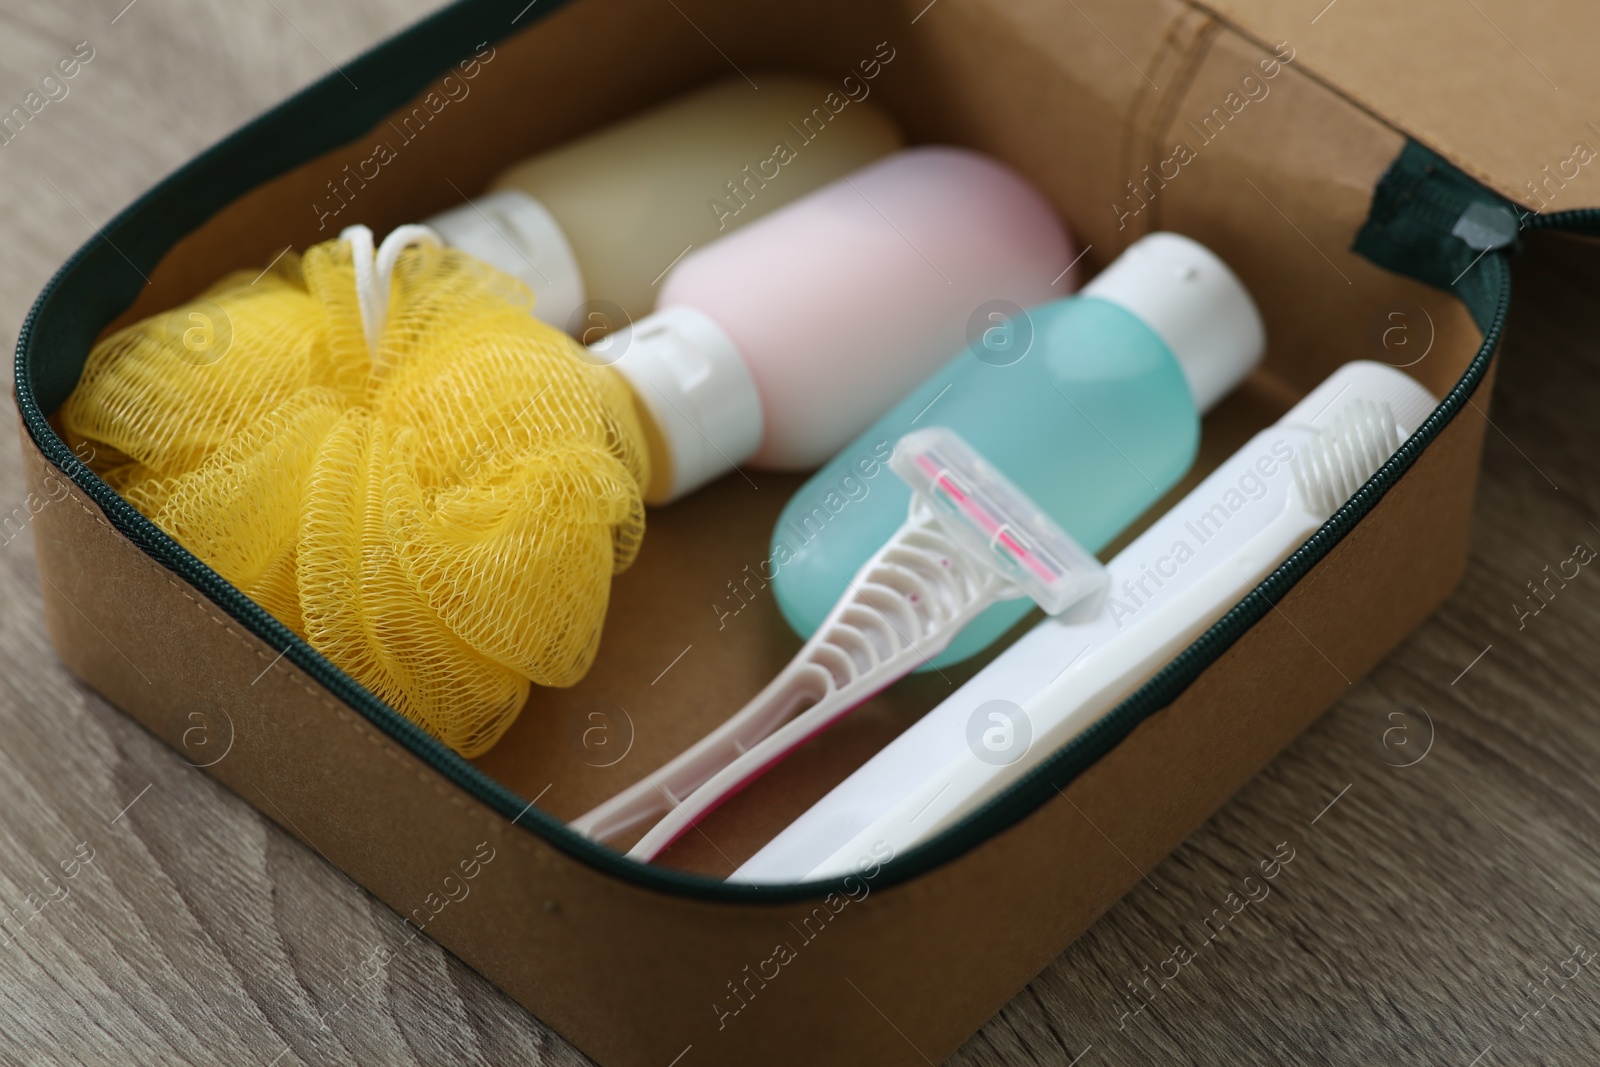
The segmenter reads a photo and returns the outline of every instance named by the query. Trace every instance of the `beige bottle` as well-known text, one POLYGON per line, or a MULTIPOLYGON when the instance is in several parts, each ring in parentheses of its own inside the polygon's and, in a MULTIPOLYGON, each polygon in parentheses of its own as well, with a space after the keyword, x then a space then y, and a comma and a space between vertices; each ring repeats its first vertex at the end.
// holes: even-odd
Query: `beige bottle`
POLYGON ((688 252, 901 147, 902 137, 881 109, 866 100, 871 83, 851 76, 842 86, 810 78, 768 73, 739 78, 718 82, 529 159, 500 176, 486 196, 429 220, 445 241, 523 279, 536 294, 535 315, 587 341, 652 312, 660 277, 688 252))

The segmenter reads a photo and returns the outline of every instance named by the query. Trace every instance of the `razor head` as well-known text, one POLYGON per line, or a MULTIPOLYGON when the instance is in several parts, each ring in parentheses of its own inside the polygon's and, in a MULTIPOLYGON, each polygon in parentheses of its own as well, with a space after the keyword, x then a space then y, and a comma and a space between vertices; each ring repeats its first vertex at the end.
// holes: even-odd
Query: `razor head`
POLYGON ((914 490, 914 504, 931 509, 945 533, 971 558, 991 568, 1049 614, 1057 615, 1085 599, 1102 594, 1109 583, 1104 567, 1023 492, 951 429, 934 425, 903 436, 896 445, 889 467, 914 490))

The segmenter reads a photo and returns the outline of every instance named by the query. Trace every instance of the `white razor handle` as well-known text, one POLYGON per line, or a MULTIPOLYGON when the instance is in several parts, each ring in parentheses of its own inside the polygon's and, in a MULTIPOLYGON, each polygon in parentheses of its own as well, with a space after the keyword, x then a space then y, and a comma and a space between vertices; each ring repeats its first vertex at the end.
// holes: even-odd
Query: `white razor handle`
POLYGON ((627 854, 648 862, 713 809, 796 748, 885 687, 933 659, 981 612, 1000 600, 1029 596, 1053 614, 1105 590, 1104 568, 953 432, 932 426, 902 437, 889 464, 913 489, 910 518, 855 576, 847 593, 787 667, 739 712, 673 761, 570 824, 584 835, 607 841, 656 816, 664 815, 627 854))

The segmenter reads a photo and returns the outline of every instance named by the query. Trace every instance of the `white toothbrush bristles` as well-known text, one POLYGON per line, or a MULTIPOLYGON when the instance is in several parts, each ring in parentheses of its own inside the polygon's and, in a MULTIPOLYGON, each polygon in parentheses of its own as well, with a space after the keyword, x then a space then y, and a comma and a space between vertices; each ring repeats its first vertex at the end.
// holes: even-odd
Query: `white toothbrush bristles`
POLYGON ((1357 398, 1345 404, 1315 440, 1297 450, 1292 465, 1296 485, 1307 508, 1324 516, 1330 516, 1358 490, 1393 454, 1402 441, 1390 405, 1357 398))

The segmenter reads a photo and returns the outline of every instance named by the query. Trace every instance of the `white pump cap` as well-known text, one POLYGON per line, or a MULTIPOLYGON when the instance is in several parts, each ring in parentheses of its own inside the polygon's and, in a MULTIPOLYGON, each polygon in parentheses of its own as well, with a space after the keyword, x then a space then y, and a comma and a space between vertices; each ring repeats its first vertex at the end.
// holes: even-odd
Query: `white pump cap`
POLYGON ((1240 383, 1258 364, 1265 348, 1264 324, 1248 291, 1220 258, 1198 242, 1171 232, 1156 232, 1139 239, 1080 291, 1081 295, 1097 297, 1120 306, 1146 323, 1165 343, 1182 367, 1198 410, 1203 413, 1240 383))
POLYGON ((427 223, 448 245, 468 253, 525 283, 535 294, 534 316, 562 331, 571 331, 586 299, 580 267, 559 224, 541 203, 520 191, 506 190, 484 196, 430 218, 427 223))
POLYGON ((734 468, 754 454, 760 446, 763 429, 762 407, 755 381, 730 336, 705 313, 686 305, 671 305, 590 346, 595 362, 612 363, 628 382, 657 429, 666 455, 652 458, 671 467, 666 484, 657 473, 645 500, 653 505, 672 502, 734 468))

